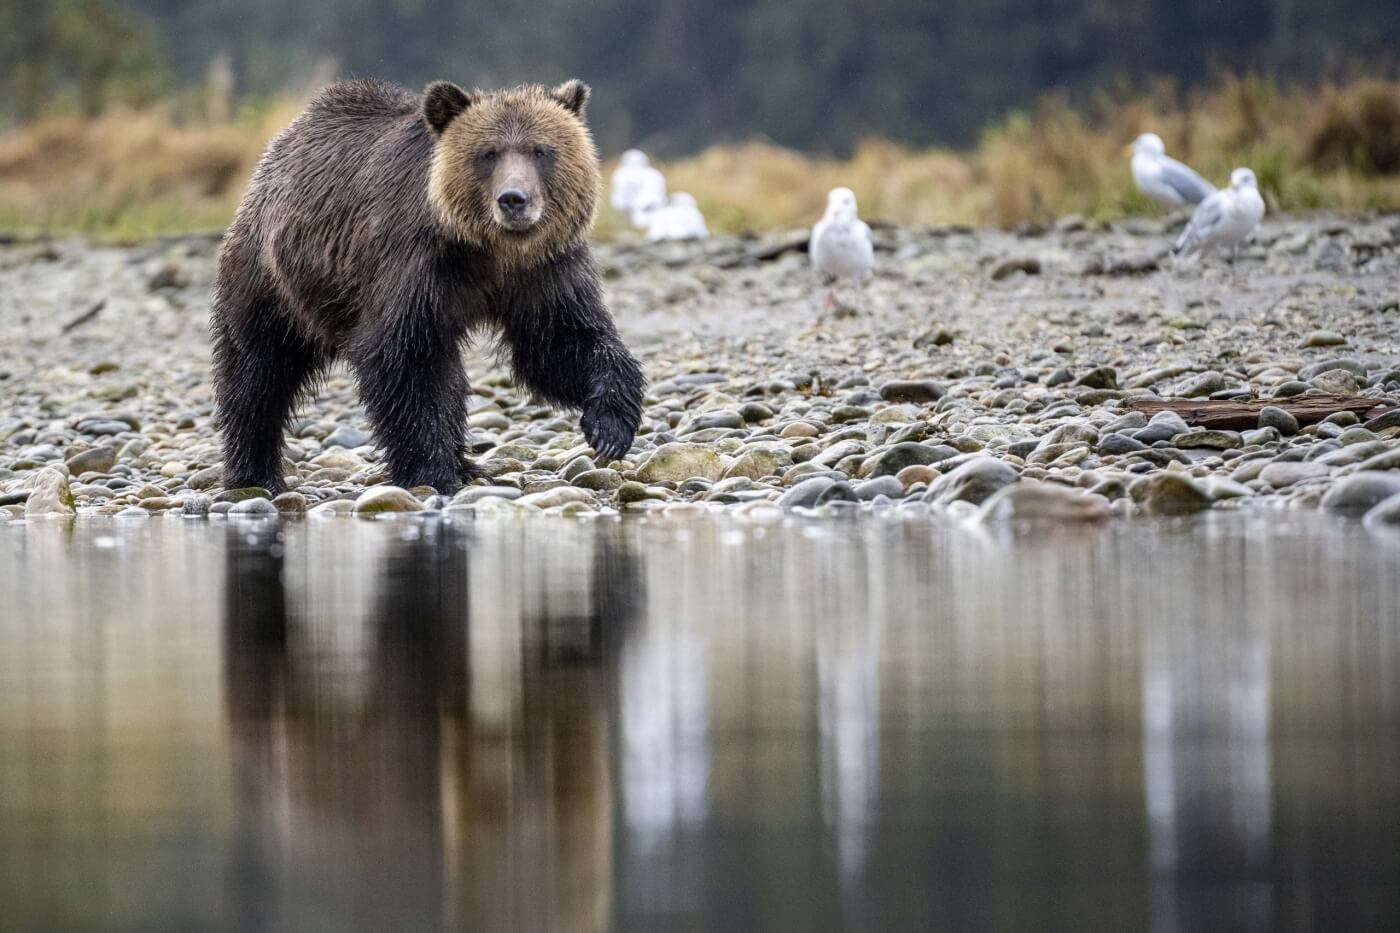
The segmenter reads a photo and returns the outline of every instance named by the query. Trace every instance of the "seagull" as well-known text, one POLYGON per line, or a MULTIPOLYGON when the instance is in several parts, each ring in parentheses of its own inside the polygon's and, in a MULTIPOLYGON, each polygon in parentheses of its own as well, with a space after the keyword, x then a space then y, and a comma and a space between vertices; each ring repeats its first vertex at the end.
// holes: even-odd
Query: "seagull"
POLYGON ((629 149, 622 154, 620 165, 611 176, 610 204, 614 211, 628 215, 634 226, 645 227, 648 214, 666 204, 666 182, 661 172, 650 164, 645 153, 637 149, 629 149))
POLYGON ((1164 209, 1172 209, 1201 202, 1213 193, 1214 187, 1187 165, 1166 156, 1164 143, 1157 134, 1143 132, 1132 144, 1131 169, 1135 183, 1141 192, 1164 209))
MULTIPOLYGON (((843 279, 863 280, 872 272, 874 264, 873 244, 869 226, 858 218, 855 194, 849 188, 837 187, 829 193, 825 213, 812 229, 809 251, 813 267, 821 279, 833 282, 843 279)), ((836 304, 834 290, 827 295, 827 306, 836 304)))
POLYGON ((694 197, 687 193, 678 192, 671 195, 668 203, 650 212, 646 222, 646 238, 652 241, 706 239, 709 235, 703 216, 698 208, 694 197))
POLYGON ((1229 246, 1233 258, 1236 248, 1254 232, 1265 214, 1265 204, 1259 192, 1255 173, 1248 168, 1237 168, 1232 172, 1230 187, 1215 192, 1202 201, 1176 244, 1176 252, 1189 261, 1218 246, 1229 246))
POLYGON ((868 225, 858 219, 856 197, 850 188, 838 187, 829 192, 826 210, 822 218, 813 227, 809 250, 813 266, 824 279, 862 278, 871 272, 874 262, 872 237, 868 225))

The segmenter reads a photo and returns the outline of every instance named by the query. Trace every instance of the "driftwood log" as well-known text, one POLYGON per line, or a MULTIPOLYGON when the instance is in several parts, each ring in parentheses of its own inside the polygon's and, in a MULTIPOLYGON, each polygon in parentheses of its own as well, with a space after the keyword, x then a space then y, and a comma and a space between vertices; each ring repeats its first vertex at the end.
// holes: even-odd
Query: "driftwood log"
POLYGON ((1356 396, 1311 395, 1272 399, 1220 400, 1198 399, 1137 399, 1126 401, 1128 406, 1150 416, 1162 411, 1173 411, 1189 424, 1218 429, 1243 430, 1257 427, 1259 411, 1268 406, 1278 407, 1294 416, 1302 426, 1317 423, 1338 412, 1351 411, 1364 418, 1377 416, 1396 406, 1378 399, 1356 396))

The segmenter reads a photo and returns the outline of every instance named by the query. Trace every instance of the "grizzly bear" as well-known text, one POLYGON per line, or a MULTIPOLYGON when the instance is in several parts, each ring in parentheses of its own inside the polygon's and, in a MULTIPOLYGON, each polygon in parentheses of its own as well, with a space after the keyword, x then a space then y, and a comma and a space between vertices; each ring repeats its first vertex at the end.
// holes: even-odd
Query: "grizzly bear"
POLYGON ((590 88, 573 79, 552 89, 532 85, 494 92, 466 91, 449 82, 433 82, 421 96, 387 82, 353 81, 332 85, 268 145, 221 247, 211 312, 212 366, 217 415, 223 436, 225 486, 283 490, 281 443, 294 406, 333 359, 348 360, 393 482, 451 493, 478 474, 467 456, 467 384, 461 346, 470 335, 494 329, 519 385, 551 404, 582 409, 581 429, 600 457, 611 461, 627 454, 640 421, 644 380, 638 364, 622 343, 606 307, 586 238, 600 186, 598 158, 584 116, 590 88))

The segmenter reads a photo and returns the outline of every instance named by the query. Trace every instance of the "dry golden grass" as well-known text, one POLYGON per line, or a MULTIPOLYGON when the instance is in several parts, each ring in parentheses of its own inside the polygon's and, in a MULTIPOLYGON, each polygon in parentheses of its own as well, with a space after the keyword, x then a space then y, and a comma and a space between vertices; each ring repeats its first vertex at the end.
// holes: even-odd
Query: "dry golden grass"
MULTIPOLYGON (((864 216, 904 224, 948 223, 1010 225, 1073 213, 1105 218, 1153 210, 1133 188, 1124 147, 1140 132, 1151 129, 1165 138, 1169 151, 1220 184, 1237 164, 1254 167, 1272 209, 1400 209, 1400 83, 1366 80, 1347 85, 1283 92, 1266 79, 1225 77, 1213 89, 1193 95, 1184 105, 1167 84, 1142 93, 1106 94, 1080 111, 1048 95, 1029 112, 1013 114, 987 130, 975 150, 915 149, 880 140, 863 141, 848 160, 813 156, 759 142, 713 147, 693 157, 661 164, 672 189, 695 194, 714 231, 804 226, 821 214, 827 190, 841 184, 856 190, 864 216)), ((0 137, 0 227, 82 232, 124 239, 226 224, 267 139, 293 116, 298 106, 286 102, 221 123, 175 121, 166 109, 114 112, 95 119, 54 118, 0 137)), ((600 235, 612 235, 624 225, 605 209, 599 219, 600 235)))
POLYGON ((44 120, 0 138, 0 227, 79 232, 134 239, 167 232, 216 228, 227 223, 266 140, 294 115, 296 108, 280 107, 225 123, 184 125, 174 122, 165 110, 114 111, 95 118, 61 117, 44 120))

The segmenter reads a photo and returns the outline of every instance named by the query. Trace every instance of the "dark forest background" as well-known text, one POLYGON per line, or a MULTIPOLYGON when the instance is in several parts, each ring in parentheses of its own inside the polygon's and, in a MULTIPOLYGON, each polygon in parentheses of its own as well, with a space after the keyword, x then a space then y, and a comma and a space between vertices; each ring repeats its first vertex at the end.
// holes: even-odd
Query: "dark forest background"
POLYGON ((1026 106, 1047 90, 1062 90, 1074 98, 1166 76, 1184 91, 1209 81, 1219 71, 1268 73, 1286 82, 1350 76, 1361 70, 1393 76, 1400 39, 1400 2, 1389 0, 712 0, 706 3, 656 3, 649 0, 495 0, 489 3, 430 0, 0 0, 0 122, 13 123, 56 110, 97 111, 113 103, 139 103, 217 84, 234 100, 252 103, 340 75, 378 76, 418 85, 438 77, 484 86, 581 76, 595 87, 593 122, 606 152, 637 142, 667 155, 685 154, 716 142, 760 137, 810 151, 843 153, 867 135, 920 144, 964 144, 1009 109, 1026 106))

